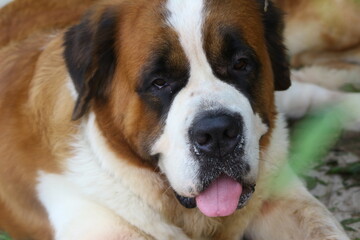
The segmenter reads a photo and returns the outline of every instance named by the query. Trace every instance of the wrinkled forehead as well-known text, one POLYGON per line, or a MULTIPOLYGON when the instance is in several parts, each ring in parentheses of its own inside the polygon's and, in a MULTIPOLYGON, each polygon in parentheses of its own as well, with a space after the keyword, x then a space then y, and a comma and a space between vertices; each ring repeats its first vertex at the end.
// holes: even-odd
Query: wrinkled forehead
MULTIPOLYGON (((266 51, 261 12, 261 7, 257 0, 165 0, 163 1, 147 1, 139 5, 134 4, 129 6, 126 16, 123 16, 123 26, 120 30, 121 41, 119 43, 120 53, 125 60, 119 59, 122 65, 122 68, 126 67, 131 70, 142 69, 152 64, 159 59, 170 68, 176 69, 181 64, 180 68, 185 68, 189 63, 192 68, 200 67, 193 65, 206 62, 205 57, 209 58, 213 55, 221 54, 226 36, 229 32, 237 38, 242 40, 244 46, 252 49, 260 58, 265 57, 266 51)), ((133 72, 129 72, 134 78, 138 77, 139 73, 133 72)))
POLYGON ((144 2, 140 4, 133 4, 131 9, 127 9, 127 15, 122 17, 119 47, 118 71, 116 75, 131 80, 127 83, 140 94, 145 103, 162 116, 167 113, 178 93, 187 87, 194 89, 204 88, 209 79, 216 79, 233 86, 247 97, 254 111, 266 116, 272 107, 273 77, 263 23, 263 7, 258 0, 165 0, 167 1, 144 2), (235 80, 226 72, 226 68, 243 55, 252 62, 253 71, 246 78, 233 84, 235 80), (158 77, 176 82, 172 85, 171 93, 166 94, 149 91, 152 81, 158 77))
POLYGON ((166 22, 172 31, 175 31, 181 46, 190 64, 190 70, 197 70, 202 69, 209 72, 213 71, 216 64, 210 64, 216 62, 220 62, 224 59, 229 58, 237 50, 246 51, 260 58, 259 61, 266 60, 267 55, 266 51, 263 26, 258 2, 246 0, 245 1, 239 0, 199 0, 195 1, 189 0, 169 0, 164 4, 167 11, 166 22), (219 56, 223 56, 222 60, 219 56))

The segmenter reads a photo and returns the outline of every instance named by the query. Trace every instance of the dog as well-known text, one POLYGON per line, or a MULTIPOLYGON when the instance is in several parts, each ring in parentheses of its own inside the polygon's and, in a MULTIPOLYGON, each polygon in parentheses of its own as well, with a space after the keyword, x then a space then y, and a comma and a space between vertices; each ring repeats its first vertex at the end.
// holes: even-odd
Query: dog
POLYGON ((275 107, 275 92, 290 88, 290 72, 282 36, 282 14, 272 2, 257 0, 154 0, 124 0, 102 1, 93 5, 92 1, 63 1, 58 7, 50 4, 43 21, 35 8, 19 17, 27 21, 11 21, 11 13, 26 6, 27 0, 18 0, 2 8, 0 26, 5 26, 7 21, 14 23, 1 42, 0 69, 0 229, 6 231, 15 239, 65 240, 120 239, 242 239, 296 239, 347 240, 347 236, 329 211, 309 193, 296 175, 284 188, 274 186, 279 172, 287 167, 288 140, 285 121, 275 107), (53 12, 64 13, 62 18, 51 17, 53 12), (81 12, 87 7, 91 8, 77 22, 81 12))

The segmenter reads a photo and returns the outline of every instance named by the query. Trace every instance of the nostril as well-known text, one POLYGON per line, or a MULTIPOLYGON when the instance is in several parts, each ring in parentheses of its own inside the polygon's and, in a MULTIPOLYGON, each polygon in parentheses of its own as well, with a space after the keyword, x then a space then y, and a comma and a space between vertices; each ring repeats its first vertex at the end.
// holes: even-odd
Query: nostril
POLYGON ((210 143, 212 138, 210 134, 204 133, 202 134, 197 134, 195 137, 195 139, 196 143, 200 145, 200 146, 204 146, 210 143))
POLYGON ((235 127, 227 129, 226 129, 224 133, 224 137, 225 139, 229 139, 230 140, 235 139, 237 138, 239 133, 239 129, 235 127))

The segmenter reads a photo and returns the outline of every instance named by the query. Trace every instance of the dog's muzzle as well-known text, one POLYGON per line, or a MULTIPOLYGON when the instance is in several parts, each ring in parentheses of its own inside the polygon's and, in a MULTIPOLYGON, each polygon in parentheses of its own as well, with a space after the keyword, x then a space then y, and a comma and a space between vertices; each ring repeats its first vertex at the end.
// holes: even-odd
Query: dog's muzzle
POLYGON ((249 183, 245 180, 250 170, 250 166, 244 158, 245 141, 243 119, 239 114, 232 113, 225 111, 208 111, 200 114, 194 120, 192 125, 189 129, 189 141, 192 152, 199 165, 198 177, 199 181, 197 188, 198 193, 195 198, 189 198, 175 194, 180 203, 187 208, 193 208, 198 207, 201 212, 207 216, 212 217, 219 217, 228 216, 234 213, 238 209, 243 207, 250 198, 255 188, 255 183, 249 183))

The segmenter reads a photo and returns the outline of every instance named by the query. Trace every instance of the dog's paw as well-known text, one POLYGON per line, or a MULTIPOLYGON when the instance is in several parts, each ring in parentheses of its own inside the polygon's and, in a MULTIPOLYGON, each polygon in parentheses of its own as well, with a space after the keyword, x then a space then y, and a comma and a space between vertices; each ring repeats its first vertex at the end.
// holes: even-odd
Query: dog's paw
POLYGON ((72 229, 62 233, 58 235, 57 240, 97 240, 101 239, 112 240, 149 240, 153 238, 147 238, 139 233, 131 229, 130 228, 126 229, 122 227, 115 228, 111 226, 86 226, 88 227, 83 226, 79 226, 79 224, 75 224, 72 229))
POLYGON ((133 233, 128 233, 124 232, 120 233, 104 232, 94 232, 90 230, 87 232, 75 232, 68 234, 70 235, 65 235, 57 239, 62 240, 97 240, 101 239, 112 240, 144 240, 146 239, 138 235, 133 233))
POLYGON ((101 239, 112 240, 152 240, 152 238, 145 236, 145 234, 139 231, 134 227, 129 224, 121 218, 114 214, 110 211, 103 209, 98 208, 97 211, 92 211, 86 212, 82 211, 72 217, 71 220, 63 221, 61 227, 55 228, 55 240, 97 240, 101 239))
POLYGON ((97 240, 101 239, 112 240, 152 240, 156 239, 179 240, 190 240, 182 231, 175 227, 172 230, 171 228, 156 237, 153 237, 142 232, 138 231, 133 227, 120 224, 121 225, 114 225, 114 223, 106 224, 101 223, 97 225, 92 225, 92 226, 84 224, 74 224, 73 227, 62 233, 57 236, 55 240, 97 240))
POLYGON ((161 236, 161 238, 156 238, 159 239, 177 240, 190 240, 182 230, 176 227, 171 226, 171 230, 169 227, 168 231, 164 232, 161 236))

